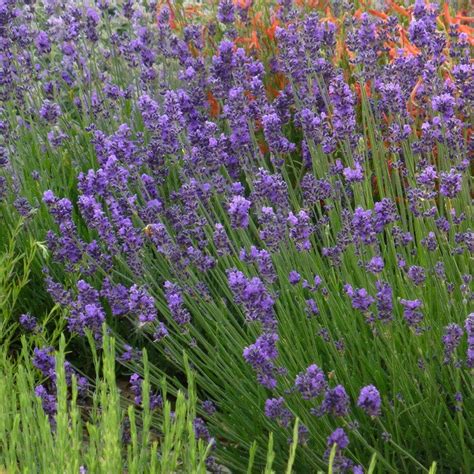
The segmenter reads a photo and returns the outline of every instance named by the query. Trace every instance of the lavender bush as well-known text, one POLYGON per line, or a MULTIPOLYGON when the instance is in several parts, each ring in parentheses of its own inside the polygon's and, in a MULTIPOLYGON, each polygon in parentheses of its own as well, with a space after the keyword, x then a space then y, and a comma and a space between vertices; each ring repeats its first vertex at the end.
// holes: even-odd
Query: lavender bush
MULTIPOLYGON (((361 472, 375 452, 382 472, 422 471, 436 459, 443 471, 470 471, 473 466, 472 406, 473 329, 471 264, 473 248, 470 163, 473 147, 471 126, 473 101, 472 37, 461 22, 449 23, 446 11, 420 0, 399 15, 348 10, 325 17, 292 1, 261 4, 262 13, 272 21, 271 32, 256 31, 251 43, 238 34, 257 22, 258 6, 221 0, 212 19, 203 13, 192 21, 180 4, 102 1, 90 7, 59 0, 36 3, 2 0, 0 14, 2 61, 2 210, 7 224, 22 216, 30 234, 47 241, 50 257, 42 262, 41 274, 53 304, 65 310, 67 330, 80 339, 91 333, 99 343, 104 321, 120 343, 119 362, 138 375, 131 381, 140 399, 138 353, 144 346, 150 355, 150 381, 157 386, 166 374, 175 390, 182 388, 186 358, 193 367, 202 408, 194 423, 197 438, 216 438, 214 457, 237 473, 245 470, 254 439, 263 446, 272 430, 275 449, 285 453, 296 417, 299 421, 299 446, 292 469, 312 473, 328 465, 340 472, 361 472)), ((266 461, 257 453, 256 466, 266 461)))

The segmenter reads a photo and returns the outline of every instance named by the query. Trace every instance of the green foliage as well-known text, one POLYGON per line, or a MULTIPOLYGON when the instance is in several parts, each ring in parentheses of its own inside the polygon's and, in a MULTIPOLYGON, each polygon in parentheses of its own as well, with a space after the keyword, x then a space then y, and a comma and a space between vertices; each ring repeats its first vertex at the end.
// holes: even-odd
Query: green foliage
MULTIPOLYGON (((39 472, 46 473, 78 473, 83 465, 89 473, 129 472, 134 473, 206 472, 205 462, 212 447, 195 438, 193 426, 195 397, 192 376, 187 395, 180 391, 174 401, 168 400, 164 401, 162 429, 158 432, 151 429, 151 413, 144 395, 143 411, 125 403, 117 386, 115 375, 115 344, 113 338, 106 336, 103 341, 101 372, 95 389, 87 399, 91 403, 84 407, 79 403, 77 385, 73 376, 72 386, 68 387, 64 368, 65 352, 65 338, 61 338, 60 348, 56 356, 57 386, 57 413, 53 420, 48 419, 42 408, 40 400, 34 395, 34 370, 31 365, 25 338, 22 354, 18 363, 14 363, 3 354, 0 363, 0 374, 2 382, 0 386, 0 471, 11 473, 39 472), (130 443, 125 443, 122 438, 124 434, 124 420, 127 415, 130 428, 130 443)), ((143 385, 145 395, 149 383, 146 376, 143 385)), ((147 374, 147 363, 145 357, 144 368, 147 374)))
POLYGON ((23 222, 19 221, 13 227, 4 229, 6 240, 3 244, 3 248, 0 248, 0 342, 7 347, 15 331, 16 327, 12 322, 13 317, 18 315, 18 304, 21 293, 29 281, 32 263, 36 255, 39 245, 30 238, 28 238, 23 251, 19 250, 18 242, 19 236, 25 237, 22 232, 23 228, 23 222))
MULTIPOLYGON (((103 340, 102 361, 97 360, 98 375, 95 388, 89 395, 85 407, 78 399, 77 382, 75 376, 68 387, 64 366, 65 358, 65 338, 61 338, 59 350, 56 354, 57 392, 57 412, 54 418, 49 418, 42 408, 40 399, 34 395, 35 371, 31 364, 27 340, 23 337, 23 350, 18 360, 14 362, 3 353, 0 363, 0 472, 9 474, 30 472, 76 474, 86 468, 88 473, 100 473, 125 472, 136 474, 145 472, 161 474, 172 473, 206 474, 206 461, 213 452, 212 445, 196 439, 193 424, 196 413, 196 399, 193 372, 188 370, 188 388, 186 392, 179 391, 174 399, 166 399, 166 382, 161 383, 165 399, 160 417, 160 430, 153 429, 151 423, 153 415, 149 408, 149 390, 148 361, 145 353, 143 360, 145 377, 143 383, 143 409, 138 410, 123 398, 118 388, 115 373, 115 339, 106 335, 103 340), (129 430, 130 442, 125 442, 124 429, 129 430)), ((263 473, 270 474, 277 472, 273 468, 276 455, 286 457, 285 453, 274 453, 273 433, 269 434, 266 463, 263 473)), ((298 442, 298 419, 293 426, 293 437, 285 470, 286 474, 292 474, 298 442)), ((253 443, 248 459, 247 474, 260 471, 253 465, 258 444, 253 443)), ((368 473, 372 473, 377 459, 374 454, 368 473)), ((330 458, 328 474, 333 472, 330 458)), ((435 473, 434 466, 429 473, 435 473)))

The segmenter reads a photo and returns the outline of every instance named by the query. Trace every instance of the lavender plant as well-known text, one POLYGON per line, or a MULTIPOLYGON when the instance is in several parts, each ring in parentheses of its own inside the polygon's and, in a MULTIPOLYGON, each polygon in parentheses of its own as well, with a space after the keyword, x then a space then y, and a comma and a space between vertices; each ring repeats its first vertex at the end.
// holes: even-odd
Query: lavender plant
MULTIPOLYGON (((444 470, 472 470, 472 274, 471 186, 473 69, 470 59, 472 38, 460 26, 438 27, 438 6, 416 0, 407 18, 350 11, 339 18, 323 18, 291 2, 258 6, 275 19, 276 54, 270 59, 238 46, 238 27, 249 22, 250 2, 219 2, 216 23, 175 26, 180 12, 163 4, 102 3, 86 8, 72 3, 18 4, 8 0, 2 3, 1 31, 4 54, 3 107, 5 190, 10 190, 2 207, 8 222, 16 212, 28 214, 30 233, 46 239, 51 255, 44 268, 45 286, 55 304, 65 309, 68 331, 81 337, 90 332, 99 342, 104 321, 119 340, 121 363, 138 374, 133 383, 140 400, 140 369, 136 354, 144 346, 150 355, 150 382, 156 387, 165 373, 172 376, 175 391, 182 387, 187 359, 192 365, 203 407, 194 427, 198 438, 216 437, 215 457, 237 472, 245 470, 253 441, 263 444, 272 430, 275 449, 284 453, 296 418, 300 420, 293 469, 310 473, 329 465, 339 472, 361 472, 375 453, 384 472, 423 470, 436 459, 444 470), (275 74, 283 80, 275 98, 270 87, 275 74)), ((255 453, 255 465, 265 465, 265 458, 255 453)))

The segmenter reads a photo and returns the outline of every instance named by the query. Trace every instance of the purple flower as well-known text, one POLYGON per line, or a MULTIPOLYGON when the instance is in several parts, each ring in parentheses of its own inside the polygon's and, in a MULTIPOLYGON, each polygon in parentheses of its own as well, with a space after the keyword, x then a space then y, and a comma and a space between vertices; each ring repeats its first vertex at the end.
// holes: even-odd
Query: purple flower
POLYGON ((449 221, 444 217, 439 217, 441 218, 436 219, 435 223, 438 229, 446 233, 448 233, 451 227, 451 225, 449 221))
POLYGON ((311 317, 313 315, 318 315, 319 313, 319 309, 316 302, 312 299, 308 299, 304 302, 306 303, 306 311, 308 315, 308 317, 311 317))
POLYGON ((314 284, 314 288, 315 290, 319 288, 320 287, 322 283, 322 279, 319 275, 315 275, 313 280, 314 284))
POLYGON ((303 399, 309 400, 318 396, 326 389, 327 384, 324 373, 317 365, 313 364, 308 367, 306 371, 301 373, 296 377, 295 384, 296 389, 301 393, 303 399))
POLYGON ((233 197, 228 207, 228 211, 231 219, 231 224, 233 228, 247 228, 249 224, 249 210, 251 206, 251 202, 242 196, 237 195, 233 197))
POLYGON ((217 410, 215 404, 210 400, 206 400, 204 401, 203 401, 201 406, 204 411, 210 416, 212 416, 217 410))
POLYGON ((49 53, 51 50, 51 46, 47 33, 43 31, 39 31, 35 39, 35 45, 40 53, 43 54, 49 53))
POLYGON ((188 310, 185 308, 181 290, 179 286, 169 281, 164 282, 165 294, 165 298, 167 302, 171 315, 178 325, 182 326, 187 324, 191 321, 191 316, 188 310))
MULTIPOLYGON (((143 379, 136 373, 131 375, 129 382, 131 391, 134 395, 134 403, 138 406, 142 405, 143 398, 142 389, 143 379)), ((149 397, 150 411, 161 407, 163 403, 161 395, 154 393, 150 393, 149 397)))
POLYGON ((452 323, 445 327, 444 336, 443 334, 442 340, 444 347, 444 362, 449 363, 451 359, 454 352, 460 343, 463 333, 462 329, 458 324, 452 323))
POLYGON ((48 100, 45 100, 42 105, 39 111, 40 117, 44 120, 50 123, 56 123, 57 119, 61 114, 61 109, 59 105, 48 100))
POLYGON ((380 320, 385 321, 391 320, 393 317, 392 311, 393 311, 392 293, 392 289, 388 283, 377 281, 376 284, 377 291, 376 296, 376 303, 378 312, 378 316, 380 320))
POLYGON ((60 129, 54 129, 47 133, 48 141, 53 149, 60 146, 67 137, 67 135, 60 129))
POLYGON ((307 138, 313 140, 317 144, 321 143, 323 139, 324 135, 324 130, 326 123, 326 114, 323 113, 319 114, 314 113, 313 111, 307 108, 303 108, 296 116, 302 127, 307 138))
POLYGON ((234 6, 232 0, 220 0, 218 7, 217 16, 218 20, 223 23, 229 24, 234 22, 234 6))
POLYGON ((426 278, 426 276, 424 268, 419 266, 411 266, 409 269, 407 274, 409 278, 416 286, 420 286, 421 285, 425 282, 426 278))
POLYGON ((376 239, 376 233, 375 228, 373 224, 373 218, 371 210, 365 210, 361 207, 357 207, 354 212, 352 220, 352 225, 355 237, 365 244, 371 244, 375 243, 376 239))
POLYGON ((429 232, 427 236, 421 240, 422 245, 428 249, 430 251, 434 251, 437 249, 438 245, 435 233, 433 232, 429 232))
POLYGON ((135 360, 135 361, 139 360, 141 356, 141 352, 138 350, 127 344, 124 344, 123 350, 124 349, 123 353, 116 359, 121 362, 126 362, 135 360))
POLYGON ((315 178, 313 174, 307 173, 302 179, 300 184, 303 195, 304 201, 306 206, 312 206, 318 202, 318 201, 325 200, 331 197, 333 191, 332 186, 330 182, 324 179, 319 180, 315 178))
MULTIPOLYGON (((298 428, 298 444, 306 446, 309 439, 310 434, 309 430, 305 425, 301 424, 298 428)), ((291 444, 293 438, 289 438, 287 443, 291 444)))
POLYGON ((266 416, 271 419, 276 420, 284 427, 288 426, 292 418, 291 412, 285 407, 285 402, 283 397, 278 397, 280 398, 267 399, 265 403, 265 407, 264 411, 266 416))
POLYGON ((96 42, 99 38, 96 29, 100 19, 98 12, 94 9, 89 7, 86 10, 86 26, 85 30, 87 38, 91 41, 96 42))
POLYGON ((121 284, 113 285, 109 278, 105 278, 103 282, 102 288, 100 292, 101 297, 107 298, 113 316, 121 316, 126 315, 129 311, 129 289, 121 284))
POLYGON ((394 242, 396 246, 406 246, 411 242, 413 241, 413 237, 410 232, 403 232, 398 226, 394 226, 392 229, 392 235, 394 239, 394 242))
POLYGON ((272 207, 262 207, 259 219, 260 228, 259 235, 262 241, 272 250, 277 249, 279 244, 284 239, 286 232, 286 225, 285 218, 276 214, 272 207))
POLYGON ((142 401, 141 388, 142 384, 142 380, 139 374, 135 373, 130 376, 130 381, 129 379, 131 391, 134 395, 134 402, 137 406, 141 405, 142 401))
POLYGON ((381 400, 379 392, 376 387, 372 385, 368 385, 361 389, 357 403, 357 405, 361 408, 370 416, 374 417, 380 415, 381 411, 381 400))
POLYGON ((243 352, 243 356, 246 362, 251 365, 253 369, 257 372, 257 379, 262 385, 270 389, 274 389, 277 383, 275 378, 276 372, 276 368, 273 361, 278 357, 278 351, 276 347, 278 336, 276 333, 266 333, 257 338, 255 343, 245 348, 243 352))
POLYGON ((209 431, 205 422, 202 418, 198 417, 196 417, 193 422, 194 432, 197 439, 201 439, 206 441, 207 442, 211 441, 211 437, 209 431))
POLYGON ((227 271, 228 282, 234 296, 236 303, 244 305, 245 314, 248 321, 260 321, 264 327, 271 329, 275 326, 275 317, 273 309, 274 301, 260 278, 256 277, 249 279, 241 272, 235 269, 231 269, 227 271))
POLYGON ((311 249, 311 245, 310 238, 314 230, 310 220, 310 216, 302 209, 296 216, 291 212, 289 214, 287 220, 290 226, 290 237, 294 240, 296 247, 299 252, 305 251, 311 249))
POLYGON ((401 85, 396 82, 380 82, 376 81, 375 84, 378 92, 380 92, 380 97, 379 106, 381 109, 390 113, 399 114, 406 114, 406 106, 401 85))
POLYGON ((437 174, 436 169, 435 167, 430 165, 423 169, 417 178, 417 183, 421 185, 423 185, 429 188, 433 187, 438 177, 437 174))
POLYGON ((138 106, 142 115, 143 120, 146 127, 150 130, 152 130, 158 127, 159 113, 159 106, 157 102, 150 98, 147 94, 144 94, 139 97, 138 102, 138 106))
POLYGON ((440 186, 440 193, 445 196, 449 198, 454 198, 461 191, 462 181, 462 176, 459 172, 458 174, 455 169, 451 169, 448 173, 444 172, 441 173, 440 186))
POLYGON ((35 389, 35 395, 41 399, 44 412, 50 417, 53 417, 56 413, 56 397, 52 394, 50 394, 46 388, 42 385, 38 385, 35 389))
POLYGON ((465 329, 467 336, 467 350, 466 365, 470 368, 474 367, 474 312, 468 315, 465 321, 465 329))
POLYGON ((291 271, 289 274, 289 281, 291 285, 295 285, 301 280, 301 276, 298 272, 294 271, 291 271))
POLYGON ((347 283, 344 287, 346 294, 351 298, 352 302, 352 307, 359 310, 363 312, 367 312, 371 304, 375 302, 375 299, 371 296, 370 296, 365 288, 355 289, 347 283))
POLYGON ((432 106, 433 110, 438 112, 442 114, 445 119, 449 119, 454 115, 454 111, 456 104, 455 98, 449 94, 445 93, 432 98, 432 106))
POLYGON ((273 283, 277 278, 275 270, 273 266, 271 255, 268 251, 263 249, 261 250, 257 249, 255 246, 251 246, 250 252, 246 252, 243 248, 240 253, 240 259, 245 262, 250 263, 254 262, 257 266, 262 277, 269 283, 273 283))
POLYGON ((231 246, 230 241, 223 225, 219 223, 215 223, 215 230, 213 236, 213 240, 216 247, 216 252, 218 256, 222 256, 227 255, 231 253, 231 246))
POLYGON ((343 170, 343 174, 346 180, 350 183, 354 183, 363 181, 364 177, 364 174, 363 169, 360 164, 356 162, 354 168, 350 168, 348 167, 343 170))
POLYGON ((346 448, 349 444, 349 439, 343 428, 337 428, 327 439, 327 446, 330 450, 336 443, 337 447, 337 451, 342 450, 346 448))
POLYGON ((22 314, 19 319, 20 324, 28 331, 32 332, 36 330, 38 326, 36 318, 28 313, 26 314, 22 314))
POLYGON ((423 319, 423 314, 419 310, 423 303, 419 300, 411 300, 401 299, 400 302, 404 308, 404 317, 410 327, 416 328, 423 319))
POLYGON ((154 342, 158 342, 160 341, 169 334, 168 330, 163 322, 159 322, 154 332, 153 337, 154 342))
POLYGON ((129 301, 128 306, 129 312, 138 316, 138 319, 141 325, 151 322, 155 320, 157 316, 157 312, 155 306, 153 297, 151 297, 145 289, 138 287, 138 285, 133 285, 129 291, 129 301))
POLYGON ((331 414, 335 416, 347 416, 349 409, 349 403, 350 401, 345 389, 342 385, 337 385, 336 387, 327 390, 320 410, 321 414, 331 414))
POLYGON ((396 205, 390 198, 384 198, 380 201, 375 203, 374 208, 374 216, 373 220, 374 226, 374 230, 378 233, 382 232, 384 227, 389 224, 396 221, 400 218, 398 214, 396 205))
POLYGON ((46 347, 41 349, 37 348, 34 349, 33 359, 32 362, 34 367, 40 370, 45 377, 48 377, 54 380, 56 376, 55 371, 55 358, 53 354, 53 347, 46 347))
POLYGON ((339 74, 330 82, 328 90, 330 99, 333 107, 333 113, 332 120, 335 137, 340 140, 347 138, 353 147, 356 143, 357 135, 355 132, 356 122, 354 106, 356 102, 355 96, 341 74, 339 74))
POLYGON ((276 113, 270 113, 262 116, 262 120, 264 135, 270 149, 274 153, 288 153, 294 151, 296 147, 293 143, 289 142, 287 138, 282 135, 281 130, 281 121, 276 113))
POLYGON ((375 274, 382 272, 382 271, 384 267, 384 262, 381 256, 374 256, 369 262, 366 266, 367 270, 375 274))
POLYGON ((280 174, 271 174, 266 170, 262 168, 258 168, 253 184, 254 190, 252 196, 254 202, 266 199, 273 205, 275 209, 286 209, 288 206, 288 193, 287 184, 280 174))
POLYGON ((83 280, 79 280, 77 284, 78 295, 76 301, 72 302, 71 307, 70 315, 68 319, 68 327, 71 332, 76 332, 83 336, 85 329, 90 329, 96 337, 100 336, 102 329, 102 325, 105 320, 105 313, 99 299, 99 292, 83 280))

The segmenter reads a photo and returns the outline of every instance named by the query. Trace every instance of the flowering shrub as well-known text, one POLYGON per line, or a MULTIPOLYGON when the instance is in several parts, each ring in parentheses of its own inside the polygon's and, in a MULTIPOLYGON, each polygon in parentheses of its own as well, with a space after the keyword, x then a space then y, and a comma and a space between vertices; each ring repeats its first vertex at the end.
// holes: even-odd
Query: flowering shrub
MULTIPOLYGON (((87 8, 58 0, 35 5, 3 1, 0 28, 2 39, 2 166, 6 171, 0 182, 7 219, 16 210, 47 243, 50 253, 44 269, 45 286, 54 303, 65 309, 69 333, 82 337, 90 332, 99 342, 104 321, 120 342, 119 361, 134 373, 131 383, 137 401, 142 398, 140 369, 136 355, 143 346, 150 352, 152 384, 168 373, 178 389, 187 357, 196 372, 198 394, 216 409, 193 420, 197 438, 216 437, 216 456, 232 469, 243 470, 254 439, 264 444, 271 429, 278 449, 285 447, 295 419, 301 420, 295 469, 308 473, 328 465, 331 450, 336 470, 359 472, 375 452, 388 471, 410 471, 439 459, 444 470, 470 470, 474 464, 468 418, 472 410, 473 323, 470 264, 473 248, 470 172, 474 71, 470 56, 473 39, 468 17, 420 0, 407 9, 390 2, 388 11, 327 8, 324 17, 305 2, 266 2, 261 11, 249 1, 220 1, 211 12, 191 17, 194 11, 163 3, 110 5, 106 0, 87 8)), ((155 408, 161 402, 152 391, 155 408)), ((38 394, 52 405, 45 391, 38 394)))

